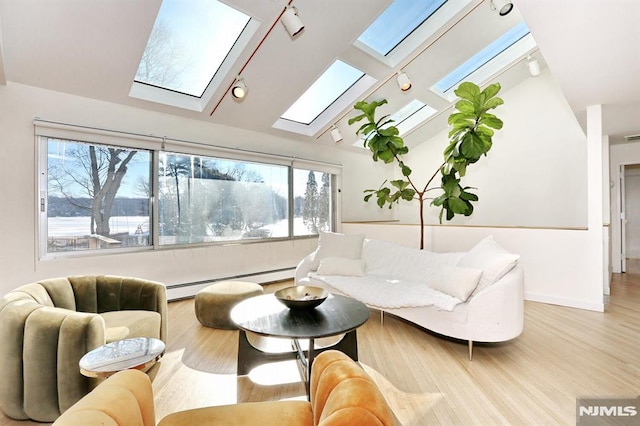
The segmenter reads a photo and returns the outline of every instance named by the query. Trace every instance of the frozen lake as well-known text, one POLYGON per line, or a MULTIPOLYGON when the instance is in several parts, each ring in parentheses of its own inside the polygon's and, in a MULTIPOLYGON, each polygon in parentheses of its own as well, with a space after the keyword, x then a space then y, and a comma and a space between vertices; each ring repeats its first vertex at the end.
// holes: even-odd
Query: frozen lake
MULTIPOLYGON (((49 237, 58 237, 81 236, 90 234, 90 217, 54 217, 48 218, 48 233, 49 237)), ((148 223, 150 219, 146 216, 124 216, 110 218, 110 229, 113 234, 126 232, 130 235, 134 235, 139 225, 145 235, 149 230, 148 223)), ((271 230, 271 237, 286 237, 288 234, 288 220, 283 220, 263 227, 271 230)), ((296 217, 294 220, 294 229, 296 235, 309 235, 311 234, 304 225, 302 217, 296 217)))

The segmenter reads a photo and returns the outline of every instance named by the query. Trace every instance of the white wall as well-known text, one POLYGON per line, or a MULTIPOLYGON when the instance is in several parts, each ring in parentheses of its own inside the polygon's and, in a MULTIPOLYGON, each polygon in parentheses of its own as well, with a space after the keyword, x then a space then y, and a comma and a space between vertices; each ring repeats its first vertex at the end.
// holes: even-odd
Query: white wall
MULTIPOLYGON (((76 274, 113 274, 138 276, 171 284, 180 284, 295 267, 299 260, 315 248, 316 239, 308 239, 267 243, 219 245, 188 249, 172 249, 147 252, 96 256, 88 254, 80 257, 39 261, 36 254, 36 155, 33 117, 81 125, 144 134, 151 134, 178 139, 336 163, 348 163, 342 182, 340 201, 344 220, 357 216, 371 221, 385 216, 375 209, 362 209, 361 192, 368 185, 359 178, 362 174, 383 176, 383 168, 372 168, 369 160, 366 156, 337 149, 330 145, 313 145, 166 114, 157 113, 11 83, 0 87, 0 155, 3 164, 0 170, 0 269, 4 277, 0 283, 0 295, 18 286, 38 279, 76 274)), ((279 279, 282 274, 273 274, 263 279, 279 279)))
MULTIPOLYGON (((495 109, 495 114, 503 120, 505 126, 495 134, 491 151, 477 163, 470 166, 462 182, 464 186, 476 187, 479 200, 474 206, 474 213, 469 218, 457 217, 450 223, 489 226, 521 226, 555 228, 585 228, 587 223, 586 206, 587 194, 586 137, 552 76, 546 70, 538 77, 529 79, 507 92, 500 92, 505 104, 495 109)), ((413 170, 412 178, 422 186, 443 161, 442 152, 448 144, 447 130, 410 151, 407 163, 413 170)), ((401 203, 395 217, 404 223, 419 223, 417 204, 401 203)), ((427 209, 427 223, 438 224, 438 209, 432 207, 427 209)), ((439 185, 439 175, 435 183, 439 185)))

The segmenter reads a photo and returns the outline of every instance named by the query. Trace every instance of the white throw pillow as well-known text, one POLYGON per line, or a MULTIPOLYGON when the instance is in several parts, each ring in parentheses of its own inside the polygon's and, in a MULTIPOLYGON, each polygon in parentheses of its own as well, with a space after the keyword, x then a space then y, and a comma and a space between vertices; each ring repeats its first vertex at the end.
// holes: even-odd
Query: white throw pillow
POLYGON ((365 262, 360 259, 352 259, 340 257, 326 257, 320 261, 320 264, 318 268, 317 273, 321 275, 331 275, 352 276, 361 277, 365 275, 365 262))
POLYGON ((364 235, 354 235, 325 232, 321 232, 319 235, 318 245, 310 265, 310 269, 314 271, 318 269, 321 260, 327 257, 340 257, 352 259, 360 259, 361 257, 364 235))
POLYGON ((460 259, 457 266, 481 269, 483 272, 474 294, 493 284, 513 268, 517 263, 520 256, 509 252, 497 244, 492 235, 480 241, 468 252, 460 259))
POLYGON ((479 269, 473 268, 458 267, 450 265, 442 264, 433 269, 428 278, 428 283, 429 287, 456 298, 464 302, 466 301, 477 286, 483 272, 479 269))

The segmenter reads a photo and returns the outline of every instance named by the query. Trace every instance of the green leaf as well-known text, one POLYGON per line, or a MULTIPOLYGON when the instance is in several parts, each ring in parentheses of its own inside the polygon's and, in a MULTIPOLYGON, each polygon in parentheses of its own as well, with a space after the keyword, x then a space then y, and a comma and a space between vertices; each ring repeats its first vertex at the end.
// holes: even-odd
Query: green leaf
POLYGON ((408 181, 400 180, 393 180, 389 182, 393 185, 393 186, 397 188, 401 191, 405 189, 408 185, 409 187, 409 183, 408 181))
POLYGON ((463 188, 465 189, 461 192, 460 197, 462 200, 469 201, 478 201, 478 196, 475 194, 467 192, 466 191, 467 188, 463 188))
POLYGON ((461 145, 461 152, 463 156, 469 159, 475 160, 479 159, 481 155, 485 153, 485 145, 481 137, 474 133, 468 133, 465 137, 461 145))
POLYGON ((348 120, 348 124, 351 125, 356 122, 361 120, 367 116, 364 114, 360 114, 360 115, 353 117, 348 120))
POLYGON ((475 112, 475 108, 473 103, 466 99, 461 99, 455 104, 455 108, 459 111, 464 114, 474 114, 475 112))
POLYGON ((480 89, 476 84, 469 82, 462 82, 454 92, 458 97, 471 101, 473 104, 475 101, 478 97, 480 93, 480 89))
POLYGON ((503 124, 502 120, 501 120, 494 115, 492 114, 486 113, 484 114, 483 114, 479 121, 479 123, 498 130, 502 128, 503 124))
POLYGON ((407 166, 402 163, 401 168, 403 176, 407 177, 408 176, 412 173, 412 170, 407 166))
POLYGON ((448 206, 444 206, 446 210, 446 218, 448 221, 452 219, 455 215, 455 214, 449 206, 447 205, 448 206))
POLYGON ((449 209, 454 213, 457 214, 464 214, 468 209, 467 203, 464 202, 464 201, 457 197, 450 197, 448 200, 449 209))
POLYGON ((481 134, 490 139, 494 136, 494 131, 487 127, 481 125, 476 128, 476 133, 481 134))
POLYGON ((446 194, 442 194, 436 197, 431 201, 431 205, 434 206, 442 206, 446 200, 447 199, 447 195, 446 194))
POLYGON ((377 153, 377 157, 381 160, 386 163, 390 163, 394 160, 394 156, 392 151, 387 149, 388 150, 382 150, 377 153))
POLYGON ((482 106, 484 110, 492 109, 497 107, 498 106, 503 104, 505 102, 500 98, 492 98, 484 102, 482 106))
POLYGON ((402 147, 397 149, 396 152, 397 155, 403 155, 408 153, 409 151, 408 147, 404 146, 402 147))
POLYGON ((456 170, 460 176, 460 177, 464 177, 466 174, 467 163, 466 161, 462 161, 460 162, 456 161, 455 163, 454 161, 453 168, 456 170))
POLYGON ((402 191, 401 194, 402 199, 406 200, 407 201, 411 201, 413 200, 416 193, 415 190, 409 188, 402 191))
POLYGON ((486 87, 482 92, 485 95, 486 99, 490 99, 497 95, 501 88, 501 86, 499 83, 495 83, 486 87))

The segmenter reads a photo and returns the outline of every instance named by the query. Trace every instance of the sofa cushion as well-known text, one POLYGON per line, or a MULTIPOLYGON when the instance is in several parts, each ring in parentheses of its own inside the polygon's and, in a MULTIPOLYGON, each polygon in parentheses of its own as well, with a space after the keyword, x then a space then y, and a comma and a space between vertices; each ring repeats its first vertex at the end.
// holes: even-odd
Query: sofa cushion
POLYGON ((378 240, 366 240, 363 246, 362 258, 366 263, 367 269, 366 271, 367 275, 390 277, 400 280, 419 282, 424 282, 426 276, 430 273, 430 269, 442 264, 448 264, 455 265, 462 254, 456 253, 437 253, 408 247, 394 242, 378 240))
POLYGON ((326 232, 321 232, 319 235, 318 245, 310 265, 311 270, 315 271, 318 269, 321 260, 327 257, 340 257, 352 259, 359 259, 361 258, 364 235, 355 235, 326 232))
POLYGON ((125 311, 113 311, 100 314, 103 318, 105 322, 106 332, 106 343, 126 338, 137 337, 152 337, 160 339, 161 317, 159 312, 139 310, 127 310, 125 311))
POLYGON ((330 292, 337 291, 341 294, 354 298, 372 307, 387 309, 391 309, 411 307, 433 306, 439 309, 451 311, 462 301, 443 292, 430 288, 425 282, 424 276, 420 282, 401 280, 391 277, 386 277, 368 274, 363 277, 343 276, 335 275, 331 276, 312 273, 309 276, 311 285, 318 285, 327 288, 330 292))
POLYGON ((509 252, 503 248, 494 240, 493 236, 489 236, 479 242, 460 259, 457 266, 481 269, 483 272, 478 285, 472 295, 473 295, 493 284, 513 268, 517 263, 520 256, 509 252))
POLYGON ((483 272, 481 269, 459 267, 448 265, 440 265, 433 269, 432 275, 428 277, 428 285, 432 288, 454 297, 465 302, 477 286, 483 272))
POLYGON ((365 262, 360 259, 352 259, 340 257, 327 257, 321 260, 317 272, 322 275, 331 275, 354 276, 361 277, 365 275, 365 262))

